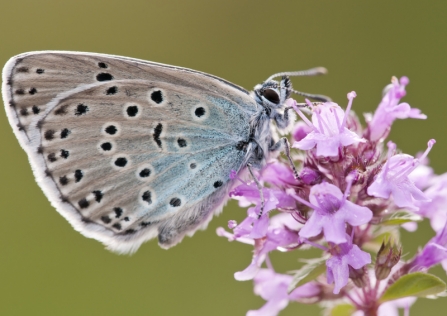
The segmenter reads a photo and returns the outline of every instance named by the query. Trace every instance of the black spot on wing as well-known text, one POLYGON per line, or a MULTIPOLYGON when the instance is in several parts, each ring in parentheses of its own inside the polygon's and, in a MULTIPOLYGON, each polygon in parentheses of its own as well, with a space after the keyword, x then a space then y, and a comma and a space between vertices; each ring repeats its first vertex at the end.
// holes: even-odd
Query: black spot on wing
POLYGON ((46 132, 45 130, 44 137, 45 139, 49 141, 54 139, 55 130, 47 130, 46 132))
POLYGON ((108 68, 107 64, 103 62, 99 62, 98 65, 98 67, 103 68, 103 69, 108 68))
POLYGON ((149 177, 151 173, 150 169, 146 168, 144 168, 144 169, 140 171, 139 176, 145 178, 145 177, 149 177))
POLYGON ((114 125, 110 125, 105 128, 105 132, 110 135, 112 135, 116 134, 117 130, 117 129, 114 125))
POLYGON ((111 74, 107 73, 101 73, 96 76, 97 81, 101 81, 99 82, 105 81, 109 81, 113 79, 113 76, 111 74))
POLYGON ((39 74, 43 74, 44 73, 44 69, 39 68, 39 69, 36 70, 36 73, 39 74))
POLYGON ((27 92, 32 95, 33 95, 37 93, 37 89, 33 87, 34 88, 32 88, 27 92))
POLYGON ((175 207, 179 207, 181 204, 181 200, 178 198, 172 198, 169 203, 171 206, 175 207))
POLYGON ((59 183, 62 185, 67 185, 69 182, 69 178, 68 180, 67 176, 63 175, 65 176, 60 177, 59 179, 59 183))
POLYGON ((195 109, 195 112, 194 112, 196 116, 200 118, 201 117, 204 115, 205 115, 206 112, 204 108, 202 107, 197 107, 199 108, 195 109))
POLYGON ((144 193, 143 191, 142 197, 141 195, 142 200, 148 203, 148 204, 152 204, 152 200, 151 198, 152 196, 150 191, 145 191, 144 193))
POLYGON ((71 131, 66 128, 64 128, 61 132, 61 139, 65 139, 70 133, 71 135, 71 131))
POLYGON ((219 181, 214 182, 213 186, 215 187, 213 188, 218 188, 222 186, 223 184, 223 182, 219 180, 219 181))
POLYGON ((117 93, 118 91, 117 87, 115 86, 113 86, 111 87, 106 90, 106 94, 108 95, 112 95, 117 93))
POLYGON ((134 105, 130 106, 128 106, 126 110, 127 115, 130 117, 135 117, 138 113, 138 106, 134 105))
POLYGON ((55 153, 52 153, 48 154, 47 158, 50 162, 54 162, 58 160, 57 159, 55 153))
POLYGON ((83 173, 82 171, 78 169, 79 170, 76 170, 74 174, 76 184, 77 183, 81 181, 83 177, 83 173))
POLYGON ((121 224, 117 223, 116 222, 113 226, 112 224, 112 227, 118 230, 121 230, 121 224))
POLYGON ((75 115, 78 116, 85 114, 89 109, 88 106, 87 106, 83 104, 79 104, 76 108, 75 111, 75 115))
POLYGON ((61 148, 61 153, 60 155, 62 158, 67 159, 69 156, 69 151, 62 149, 61 148))
POLYGON ((117 218, 119 218, 123 213, 123 209, 119 207, 115 207, 114 210, 116 219, 117 218))
POLYGON ((91 204, 87 201, 88 200, 84 198, 78 201, 79 208, 80 207, 82 209, 86 208, 91 204))
POLYGON ((20 114, 23 116, 28 116, 28 109, 24 107, 20 109, 20 114))
POLYGON ((112 144, 109 142, 104 142, 106 143, 103 143, 99 146, 105 151, 110 151, 112 148, 112 144))
POLYGON ((162 143, 160 139, 160 136, 162 132, 163 126, 161 123, 157 123, 159 124, 154 128, 153 138, 157 144, 159 148, 162 148, 162 143))
POLYGON ((108 216, 102 216, 101 219, 105 224, 109 224, 111 221, 110 217, 108 216))
POLYGON ((187 143, 185 139, 181 138, 180 137, 177 141, 177 142, 180 148, 181 146, 182 148, 187 146, 187 143))
POLYGON ((32 108, 33 114, 39 114, 40 110, 40 108, 34 105, 32 108))
POLYGON ((102 199, 104 194, 99 190, 96 190, 92 192, 94 195, 96 202, 100 203, 102 199))
POLYGON ((160 104, 162 101, 163 103, 163 96, 161 91, 158 90, 151 93, 151 98, 155 103, 160 104))
POLYGON ((63 105, 57 108, 54 113, 56 115, 63 115, 67 114, 67 110, 68 104, 64 104, 66 105, 63 105))
POLYGON ((29 69, 28 67, 18 67, 17 69, 16 67, 16 72, 19 73, 26 73, 30 70, 29 69))
POLYGON ((114 164, 119 167, 124 167, 126 166, 128 161, 127 160, 127 159, 123 157, 120 157, 115 160, 114 164))

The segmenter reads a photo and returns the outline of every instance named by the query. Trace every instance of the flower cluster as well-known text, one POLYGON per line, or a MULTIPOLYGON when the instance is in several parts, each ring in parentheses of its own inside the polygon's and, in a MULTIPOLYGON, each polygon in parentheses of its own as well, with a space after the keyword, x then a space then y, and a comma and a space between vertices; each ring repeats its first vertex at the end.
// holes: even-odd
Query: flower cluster
POLYGON ((405 88, 409 81, 405 76, 399 80, 393 77, 391 84, 385 88, 383 97, 375 113, 365 115, 367 126, 363 128, 352 109, 355 92, 349 92, 346 111, 334 102, 312 103, 306 100, 308 107, 304 114, 293 99, 287 99, 286 105, 295 109, 301 119, 293 129, 293 148, 298 148, 293 159, 299 171, 299 177, 295 178, 290 165, 280 158, 271 161, 256 176, 263 185, 262 195, 254 181, 237 178, 239 183, 230 194, 243 207, 249 206, 246 217, 241 223, 231 220, 228 225, 229 231, 219 227, 217 235, 254 246, 252 262, 243 270, 234 274, 237 281, 254 280, 256 294, 267 301, 259 310, 248 311, 247 315, 276 315, 292 301, 321 304, 329 308, 348 303, 355 315, 392 315, 399 308, 409 308, 419 294, 409 288, 408 278, 429 278, 438 286, 425 289, 425 295, 438 293, 445 285, 440 279, 427 273, 428 268, 441 263, 447 271, 447 212, 444 206, 447 202, 447 174, 438 176, 427 165, 427 156, 436 141, 429 139, 426 151, 416 157, 400 153, 392 141, 385 142, 394 120, 407 118, 426 119, 421 112, 400 101, 406 94, 405 88), (397 231, 401 226, 409 230, 415 230, 418 221, 425 217, 429 219, 436 234, 416 256, 405 261, 401 257, 402 249, 397 231), (303 266, 292 275, 275 272, 268 254, 273 251, 297 251, 311 247, 322 249, 322 256, 303 266), (265 204, 261 213, 261 198, 265 204))

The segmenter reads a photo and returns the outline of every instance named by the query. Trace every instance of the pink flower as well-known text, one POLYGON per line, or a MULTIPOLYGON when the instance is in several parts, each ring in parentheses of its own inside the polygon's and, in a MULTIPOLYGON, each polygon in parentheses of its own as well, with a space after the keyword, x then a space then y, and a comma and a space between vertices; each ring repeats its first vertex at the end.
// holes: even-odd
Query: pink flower
POLYGON ((369 135, 369 139, 372 141, 377 141, 386 138, 390 130, 392 123, 397 119, 413 118, 420 119, 426 119, 426 115, 422 114, 419 109, 411 108, 409 104, 403 103, 398 104, 401 98, 403 98, 406 94, 405 87, 409 82, 408 77, 401 77, 400 83, 396 77, 393 77, 390 85, 385 88, 386 92, 382 99, 382 100, 368 125, 369 135))
POLYGON ((444 223, 443 229, 439 231, 437 235, 431 239, 417 255, 413 261, 410 265, 411 269, 422 270, 427 270, 435 265, 442 263, 447 272, 447 223, 444 223))
MULTIPOLYGON (((299 245, 300 243, 297 230, 293 230, 285 225, 278 226, 270 225, 264 238, 254 239, 254 245, 255 247, 252 261, 248 267, 242 271, 234 273, 235 280, 242 281, 252 279, 257 274, 268 253, 279 248, 295 247, 299 245)), ((294 221, 290 214, 286 214, 290 219, 290 221, 294 221)))
MULTIPOLYGON (((350 188, 349 184, 344 195, 339 188, 334 185, 327 183, 321 183, 312 187, 309 196, 310 203, 296 196, 292 196, 302 203, 314 209, 314 211, 299 233, 300 237, 307 238, 316 236, 323 231, 326 241, 338 244, 347 242, 345 224, 348 223, 353 226, 358 226, 369 222, 372 217, 372 213, 370 209, 355 204, 347 200, 347 198, 350 188)), ((352 177, 349 182, 352 183, 352 177)))
POLYGON ((255 249, 252 261, 248 267, 242 271, 235 273, 235 279, 240 281, 252 279, 256 275, 269 252, 280 247, 295 246, 299 244, 299 240, 297 230, 293 228, 297 223, 290 214, 284 214, 289 218, 288 222, 275 220, 271 222, 269 220, 268 212, 276 208, 294 208, 296 203, 295 200, 284 192, 277 189, 263 188, 265 204, 263 215, 259 218, 260 204, 259 190, 254 183, 238 185, 230 194, 233 198, 240 199, 244 204, 251 203, 255 203, 256 207, 250 207, 247 212, 247 216, 238 226, 235 221, 229 221, 229 228, 233 230, 233 234, 228 233, 219 227, 217 235, 226 237, 230 240, 236 240, 254 245, 255 249))
POLYGON ((340 290, 348 283, 349 275, 349 266, 355 269, 359 269, 366 265, 371 263, 371 258, 370 254, 361 250, 357 245, 353 245, 348 235, 347 238, 348 242, 333 246, 330 250, 332 256, 326 261, 327 271, 327 280, 328 284, 335 283, 333 294, 339 294, 340 290))
MULTIPOLYGON (((389 149, 388 154, 388 159, 384 166, 377 176, 372 184, 368 187, 367 191, 369 195, 387 199, 392 195, 394 203, 399 207, 406 208, 413 210, 418 210, 418 208, 415 204, 415 201, 429 201, 422 191, 415 186, 414 183, 409 180, 408 176, 419 164, 418 160, 407 154, 399 154, 391 156, 395 149, 396 145, 390 141, 388 144, 389 149)), ((433 139, 428 142, 428 147, 422 158, 427 155, 435 143, 433 139)))
POLYGON ((275 316, 288 305, 289 301, 297 301, 301 299, 315 297, 319 295, 320 289, 316 283, 312 282, 307 283, 295 289, 288 295, 288 287, 293 277, 289 275, 285 275, 276 273, 272 270, 268 269, 261 269, 254 279, 255 284, 254 293, 260 296, 268 302, 259 309, 257 310, 251 310, 247 312, 246 316, 275 316))
POLYGON ((430 219, 431 226, 436 233, 443 229, 444 226, 447 221, 447 210, 445 206, 447 205, 447 173, 436 177, 431 181, 432 183, 424 192, 425 196, 431 201, 418 201, 417 205, 419 208, 418 214, 430 219))
POLYGON ((269 164, 263 169, 262 174, 262 180, 274 185, 279 186, 293 186, 298 184, 299 182, 295 179, 292 171, 289 167, 284 164, 278 162, 274 162, 269 164))
MULTIPOLYGON (((366 141, 350 130, 346 126, 346 120, 351 108, 353 99, 356 97, 355 91, 348 94, 349 103, 345 112, 335 103, 329 102, 319 105, 313 109, 312 123, 308 120, 296 106, 293 100, 289 102, 295 109, 303 120, 308 123, 309 126, 314 127, 312 131, 299 141, 294 143, 292 147, 304 150, 310 150, 316 146, 316 156, 333 157, 338 156, 340 147, 354 144, 366 141)), ((310 107, 313 104, 309 103, 310 107)))
POLYGON ((436 177, 437 177, 434 173, 433 169, 427 165, 429 164, 428 157, 423 153, 418 153, 415 157, 419 160, 419 165, 409 174, 408 178, 415 184, 417 188, 423 190, 432 185, 433 181, 436 181, 436 177))
POLYGON ((253 258, 249 266, 242 271, 234 273, 235 279, 241 281, 253 279, 257 274, 268 253, 279 248, 294 247, 300 244, 298 233, 299 224, 294 220, 290 214, 285 213, 276 215, 270 220, 270 224, 263 238, 252 238, 250 229, 246 229, 246 235, 238 236, 236 232, 240 234, 242 230, 239 224, 239 230, 235 228, 235 234, 231 234, 227 232, 222 228, 218 228, 217 233, 219 236, 226 237, 230 240, 236 240, 245 243, 251 244, 255 246, 253 258))

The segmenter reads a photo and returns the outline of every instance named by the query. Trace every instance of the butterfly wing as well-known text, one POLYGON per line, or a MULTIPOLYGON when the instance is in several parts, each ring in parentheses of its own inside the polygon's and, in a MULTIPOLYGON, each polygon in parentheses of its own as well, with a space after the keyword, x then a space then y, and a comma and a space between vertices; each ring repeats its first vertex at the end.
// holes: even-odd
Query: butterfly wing
POLYGON ((249 120, 256 108, 255 102, 245 90, 214 76, 186 69, 128 58, 98 54, 63 52, 35 52, 14 56, 6 65, 3 72, 3 93, 7 115, 16 135, 28 155, 37 181, 53 205, 76 229, 86 236, 101 241, 111 250, 122 253, 133 252, 145 241, 158 235, 160 245, 164 247, 175 245, 187 234, 192 234, 199 228, 207 225, 213 214, 220 211, 227 198, 232 182, 229 178, 229 173, 242 167, 245 153, 237 143, 249 140, 249 120))

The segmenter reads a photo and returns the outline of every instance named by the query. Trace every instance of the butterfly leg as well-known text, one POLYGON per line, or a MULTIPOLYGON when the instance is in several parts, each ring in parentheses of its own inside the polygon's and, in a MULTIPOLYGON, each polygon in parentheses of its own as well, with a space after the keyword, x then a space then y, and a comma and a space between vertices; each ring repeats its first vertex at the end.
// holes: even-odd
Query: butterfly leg
POLYGON ((290 145, 288 140, 286 137, 282 137, 277 143, 270 147, 269 151, 280 151, 284 150, 286 156, 289 162, 293 172, 295 179, 298 180, 300 179, 297 171, 290 154, 290 145))
POLYGON ((290 121, 288 111, 293 108, 291 107, 286 107, 284 110, 284 114, 276 113, 275 112, 274 120, 276 124, 279 129, 284 129, 289 125, 290 121))
POLYGON ((251 176, 256 184, 259 191, 261 203, 260 211, 258 215, 258 219, 262 216, 264 209, 265 201, 263 191, 263 187, 262 185, 256 177, 253 172, 251 164, 247 164, 247 167, 249 171, 251 176))

